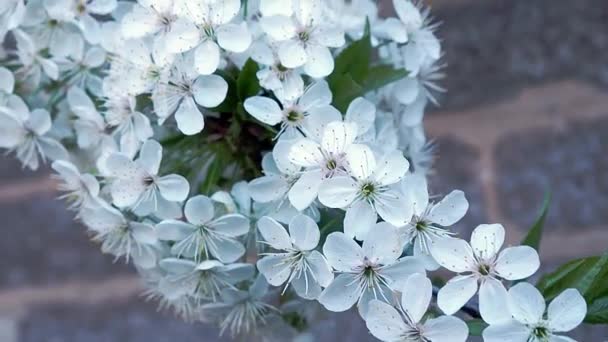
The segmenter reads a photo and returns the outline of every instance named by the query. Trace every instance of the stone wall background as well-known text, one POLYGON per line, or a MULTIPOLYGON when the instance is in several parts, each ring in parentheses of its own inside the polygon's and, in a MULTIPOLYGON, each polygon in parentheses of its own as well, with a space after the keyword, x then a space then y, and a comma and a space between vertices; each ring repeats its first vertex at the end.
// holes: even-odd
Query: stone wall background
MULTIPOLYGON (((568 259, 601 253, 608 248, 608 98, 608 1, 602 0, 433 0, 434 14, 442 23, 439 34, 444 42, 448 76, 444 83, 449 90, 442 100, 442 106, 427 116, 428 134, 437 141, 439 154, 433 188, 438 196, 456 188, 465 190, 472 204, 469 213, 457 227, 466 237, 478 223, 502 222, 508 230, 508 243, 517 244, 537 215, 545 190, 553 189, 553 201, 541 250, 544 271, 549 271, 568 259)), ((139 285, 130 267, 101 254, 59 201, 45 170, 34 173, 23 171, 11 157, 0 157, 0 228, 4 234, 0 247, 0 342, 217 341, 217 329, 184 323, 165 312, 157 312, 154 304, 145 302, 140 296, 139 285)), ((319 332, 319 341, 374 341, 354 312, 338 316, 329 329, 319 332)), ((607 328, 584 326, 571 335, 580 341, 606 341, 608 336, 607 328)), ((391 12, 390 1, 382 1, 383 12, 391 12)))

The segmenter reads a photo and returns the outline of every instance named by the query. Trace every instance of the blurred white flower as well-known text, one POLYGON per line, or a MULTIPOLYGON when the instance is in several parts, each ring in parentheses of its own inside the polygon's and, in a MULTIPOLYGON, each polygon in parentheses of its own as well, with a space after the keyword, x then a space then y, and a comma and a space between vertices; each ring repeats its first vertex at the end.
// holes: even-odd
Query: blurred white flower
POLYGON ((114 204, 120 208, 132 208, 136 214, 143 216, 153 214, 162 218, 176 216, 175 210, 176 202, 184 201, 187 197, 190 190, 188 182, 184 177, 174 174, 163 176, 158 175, 162 157, 162 146, 154 140, 148 140, 142 147, 139 153, 139 157, 134 161, 126 155, 121 153, 113 153, 106 159, 106 166, 109 172, 111 194, 114 204))
POLYGON ((188 200, 184 209, 184 214, 187 222, 175 220, 165 220, 157 224, 156 228, 159 238, 164 241, 174 241, 170 252, 178 257, 183 256, 197 260, 213 257, 224 263, 234 262, 245 254, 245 249, 238 237, 247 234, 249 230, 249 219, 239 214, 232 214, 222 215, 217 218, 212 200, 205 196, 199 195, 188 200))
POLYGON ((70 209, 80 210, 81 207, 86 207, 98 205, 97 199, 99 195, 100 189, 99 183, 93 175, 86 173, 82 174, 75 165, 67 161, 54 161, 51 167, 58 173, 54 176, 62 181, 58 186, 58 190, 65 193, 59 198, 65 198, 70 204, 70 209))

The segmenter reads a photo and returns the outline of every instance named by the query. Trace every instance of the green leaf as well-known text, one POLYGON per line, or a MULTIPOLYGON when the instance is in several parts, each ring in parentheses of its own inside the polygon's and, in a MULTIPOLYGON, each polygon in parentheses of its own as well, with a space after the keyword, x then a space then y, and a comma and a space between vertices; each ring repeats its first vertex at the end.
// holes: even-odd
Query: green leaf
POLYGON ((540 249, 540 243, 543 231, 544 225, 548 212, 552 196, 551 192, 547 192, 544 199, 542 208, 538 217, 521 244, 529 246, 535 248, 538 252, 540 249))
POLYGON ((250 58, 244 65, 239 74, 237 81, 237 92, 239 100, 243 102, 248 98, 257 95, 261 88, 257 77, 257 73, 259 69, 257 63, 250 58))
POLYGON ((600 257, 591 257, 572 261, 560 267, 554 272, 543 276, 538 283, 537 286, 547 300, 554 298, 566 289, 571 288, 576 288, 585 298, 588 303, 592 302, 596 298, 608 292, 608 282, 605 280, 608 275, 608 251, 600 257))
POLYGON ((607 296, 596 299, 588 306, 587 315, 585 319, 585 323, 596 324, 608 324, 608 296, 607 296))
POLYGON ((467 320, 466 323, 469 329, 469 334, 472 336, 481 336, 484 329, 488 326, 483 320, 479 319, 475 319, 473 320, 467 320))
POLYGON ((365 93, 376 90, 382 87, 399 80, 409 75, 408 71, 404 69, 396 69, 391 66, 387 65, 379 65, 371 68, 369 73, 369 77, 363 82, 363 92, 365 93))
POLYGON ((353 79, 358 82, 365 80, 369 72, 372 49, 370 35, 366 34, 361 39, 354 42, 346 48, 336 57, 334 70, 328 79, 349 73, 353 79))
POLYGON ((333 104, 337 109, 343 113, 345 113, 350 103, 356 98, 365 94, 362 88, 348 73, 344 75, 336 76, 329 80, 329 86, 332 91, 333 95, 333 104))

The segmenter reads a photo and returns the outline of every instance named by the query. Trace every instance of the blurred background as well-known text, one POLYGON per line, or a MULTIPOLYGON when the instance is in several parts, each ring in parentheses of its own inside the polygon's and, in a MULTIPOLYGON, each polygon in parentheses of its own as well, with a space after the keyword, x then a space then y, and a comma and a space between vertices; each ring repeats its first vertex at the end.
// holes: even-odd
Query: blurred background
MULTIPOLYGON (((435 194, 445 194, 454 189, 463 189, 467 194, 472 208, 456 228, 466 238, 479 223, 502 222, 508 230, 508 244, 517 244, 535 219, 546 191, 553 190, 553 199, 541 248, 542 272, 550 271, 569 259, 600 254, 608 248, 608 58, 608 0, 436 0, 431 2, 434 16, 442 23, 438 34, 443 40, 447 77, 442 84, 450 91, 442 99, 442 106, 430 112, 426 121, 428 133, 437 143, 439 156, 432 185, 435 194)), ((0 225, 3 236, 0 242, 0 342, 217 341, 217 330, 203 325, 184 323, 167 312, 157 312, 155 303, 146 303, 141 297, 137 279, 130 267, 101 254, 57 198, 46 169, 35 173, 22 171, 20 165, 10 157, 0 157, 0 225)), ((340 315, 317 335, 319 341, 374 341, 355 312, 340 315)), ((579 341, 606 341, 608 336, 607 328, 584 326, 571 335, 579 341)), ((390 1, 380 1, 383 13, 392 12, 390 1)))

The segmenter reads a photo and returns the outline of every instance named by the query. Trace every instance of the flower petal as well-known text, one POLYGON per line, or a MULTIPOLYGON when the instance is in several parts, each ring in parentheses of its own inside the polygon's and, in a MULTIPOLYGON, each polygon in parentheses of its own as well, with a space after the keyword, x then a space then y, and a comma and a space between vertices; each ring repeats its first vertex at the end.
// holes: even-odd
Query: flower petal
POLYGON ((179 129, 184 135, 194 135, 200 133, 204 128, 204 118, 202 114, 196 105, 192 97, 188 96, 183 99, 175 114, 175 118, 179 129))
POLYGON ((309 207, 316 198, 320 187, 323 181, 323 177, 320 171, 312 171, 303 173, 301 177, 296 182, 289 191, 288 195, 290 202, 297 210, 302 211, 309 207))
POLYGON ((344 152, 348 146, 352 144, 357 136, 357 126, 355 123, 337 122, 330 122, 325 128, 322 139, 321 145, 325 151, 336 155, 344 152))
POLYGON ((322 287, 327 287, 331 283, 334 278, 333 270, 323 255, 319 251, 314 250, 305 258, 315 278, 322 287))
POLYGON ((484 342, 528 342, 531 335, 532 330, 524 325, 516 321, 512 321, 504 324, 491 325, 483 330, 483 336, 484 342))
POLYGON ((323 247, 323 253, 332 267, 339 271, 349 272, 361 264, 364 257, 363 251, 359 245, 352 239, 347 237, 344 233, 338 232, 334 232, 328 236, 323 247))
POLYGON ((368 233, 375 225, 377 221, 377 214, 373 207, 366 201, 355 201, 346 211, 344 222, 344 233, 351 238, 356 238, 361 241, 365 239, 368 233))
POLYGON ((439 264, 451 271, 459 273, 476 270, 476 260, 470 245, 464 240, 452 238, 437 239, 431 250, 432 255, 439 264))
POLYGON ((292 69, 297 68, 307 63, 308 57, 307 53, 303 45, 299 41, 293 40, 288 40, 280 44, 278 52, 279 58, 281 63, 284 67, 292 69))
POLYGON ((479 289, 479 307, 480 313, 484 321, 490 324, 498 324, 510 320, 512 316, 504 309, 508 307, 507 300, 508 295, 507 291, 501 282, 492 278, 485 278, 482 282, 479 289))
POLYGON ((284 196, 288 189, 288 185, 284 178, 278 175, 268 175, 252 180, 249 184, 249 191, 251 196, 254 201, 262 203, 267 203, 279 199, 284 196))
POLYGON ((475 255, 479 258, 487 260, 497 255, 504 242, 505 236, 505 231, 502 225, 498 224, 483 224, 476 227, 472 233, 471 238, 471 246, 475 255))
POLYGON ((409 168, 409 163, 403 155, 401 151, 394 151, 383 158, 377 165, 374 171, 374 179, 382 185, 390 185, 399 182, 407 172, 409 168))
POLYGON ((404 322, 399 312, 391 305, 379 300, 372 300, 369 304, 367 315, 366 324, 367 327, 373 336, 383 341, 397 341, 401 339, 404 333, 408 328, 404 322))
POLYGON ((275 254, 266 256, 259 260, 258 260, 256 264, 259 271, 263 274, 266 279, 268 283, 274 286, 279 286, 285 283, 288 279, 292 272, 291 268, 291 264, 287 260, 289 254, 285 253, 283 254, 275 254))
POLYGON ((423 324, 423 336, 433 342, 465 342, 469 334, 469 330, 467 324, 460 319, 452 316, 443 316, 431 319, 430 319, 423 324))
POLYGON ((223 78, 217 75, 204 75, 198 77, 192 86, 192 91, 194 98, 199 105, 208 108, 212 108, 221 104, 226 97, 228 89, 228 84, 223 78))
POLYGON ((299 215, 294 217, 289 224, 289 231, 293 244, 299 249, 303 251, 309 251, 316 248, 320 239, 320 233, 319 228, 314 220, 305 215, 299 215))
POLYGON ((185 200, 188 196, 190 189, 188 181, 183 177, 179 175, 171 174, 160 178, 156 183, 158 187, 160 193, 163 197, 169 201, 176 202, 180 202, 185 200))
POLYGON ((540 263, 539 257, 537 252, 534 248, 527 246, 519 246, 515 247, 510 247, 503 250, 499 255, 495 263, 495 270, 498 274, 501 277, 508 280, 517 280, 526 278, 532 275, 539 269, 540 263))
POLYGON ((278 104, 273 100, 267 97, 255 96, 247 99, 244 103, 244 107, 246 111, 258 120, 269 125, 273 126, 279 123, 283 120, 283 116, 282 111, 278 104))
POLYGON ((345 121, 356 123, 358 128, 358 134, 360 135, 370 130, 374 125, 376 117, 376 108, 374 104, 368 100, 362 97, 358 97, 350 103, 345 116, 345 121))
POLYGON ((214 210, 213 202, 206 196, 202 195, 198 195, 191 198, 186 202, 184 209, 184 213, 187 220, 194 225, 201 226, 205 225, 212 220, 213 220, 215 211, 214 210))
POLYGON ((402 245, 396 228, 384 223, 380 223, 375 225, 367 235, 362 246, 365 257, 371 262, 375 264, 381 264, 385 265, 394 263, 402 253, 402 245))
POLYGON ((257 226, 259 231, 264 239, 269 245, 275 249, 280 250, 289 250, 292 246, 291 239, 283 226, 271 217, 265 216, 258 220, 257 226))
POLYGON ((334 312, 342 312, 347 310, 355 304, 359 298, 359 292, 358 283, 353 274, 342 274, 335 278, 331 283, 321 294, 317 300, 328 310, 334 312))
POLYGON ((508 303, 509 311, 516 320, 524 324, 537 324, 542 320, 546 305, 542 295, 533 285, 523 282, 517 284, 509 289, 508 294, 508 303))
POLYGON ((438 294, 437 303, 440 309, 446 314, 451 315, 455 313, 467 303, 473 296, 476 292, 478 287, 476 277, 472 275, 467 276, 457 276, 453 278, 439 290, 438 294))
POLYGON ((464 217, 469 207, 469 204, 463 191, 458 190, 454 190, 431 208, 428 218, 433 222, 446 227, 454 224, 464 217))
POLYGON ((190 224, 181 221, 173 220, 164 220, 156 225, 156 234, 159 239, 165 241, 180 241, 193 234, 196 227, 190 224))
POLYGON ((319 191, 319 200, 325 205, 331 208, 344 208, 351 204, 357 196, 358 187, 356 182, 351 177, 336 177, 325 180, 319 191))
POLYGON ((212 40, 204 40, 194 51, 194 66, 197 72, 202 75, 210 75, 214 73, 217 69, 220 63, 220 50, 218 45, 212 40))
POLYGON ((557 332, 566 332, 572 330, 583 322, 587 312, 587 305, 584 298, 583 298, 578 290, 574 289, 567 289, 555 298, 549 305, 547 311, 548 321, 550 329, 557 332))
POLYGON ((352 175, 359 180, 365 180, 369 178, 376 169, 376 160, 374 155, 371 149, 366 145, 358 144, 354 144, 349 146, 346 152, 346 157, 351 175, 352 175))
POLYGON ((325 159, 325 158, 321 150, 321 146, 316 142, 310 139, 302 138, 304 139, 299 139, 293 143, 289 152, 289 161, 294 164, 299 166, 306 167, 318 167, 322 165, 325 159))
POLYGON ((307 57, 306 62, 304 65, 304 72, 310 76, 314 78, 320 78, 325 77, 332 73, 334 69, 334 58, 328 48, 324 46, 315 44, 311 44, 306 47, 306 53, 307 57))
POLYGON ((420 322, 428 308, 432 297, 432 282, 423 274, 415 273, 408 278, 402 291, 401 303, 404 310, 408 313, 410 318, 416 323, 420 322))
POLYGON ((252 40, 251 34, 247 28, 246 23, 240 24, 227 24, 222 26, 217 32, 217 36, 219 45, 226 50, 237 53, 241 53, 247 50, 251 44, 252 40))

